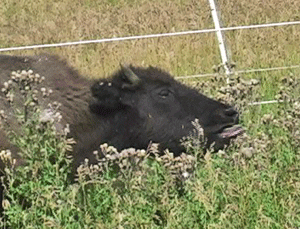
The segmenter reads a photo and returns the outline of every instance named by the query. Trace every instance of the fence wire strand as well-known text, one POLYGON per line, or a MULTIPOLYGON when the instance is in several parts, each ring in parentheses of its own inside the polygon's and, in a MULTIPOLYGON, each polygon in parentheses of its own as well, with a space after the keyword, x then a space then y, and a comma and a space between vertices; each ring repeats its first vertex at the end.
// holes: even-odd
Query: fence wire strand
MULTIPOLYGON (((240 70, 234 71, 230 74, 243 74, 259 72, 273 71, 284 70, 299 68, 300 68, 300 65, 293 65, 291 66, 285 66, 269 68, 252 69, 244 70, 240 70)), ((220 75, 220 73, 209 73, 205 74, 198 74, 194 75, 180 76, 174 77, 177 79, 184 79, 195 78, 199 78, 212 77, 220 75)))
POLYGON ((86 40, 80 41, 68 42, 49 44, 44 44, 24 46, 16 47, 0 48, 0 52, 4 52, 20 50, 33 49, 42 48, 61 47, 66 46, 79 45, 99 43, 113 42, 131 40, 151 38, 168 37, 175 36, 188 35, 206 33, 216 32, 220 30, 221 31, 229 31, 247 29, 274 27, 292 25, 296 25, 300 24, 300 21, 294 21, 292 22, 286 22, 274 23, 255 25, 241 26, 221 28, 219 29, 207 29, 190 31, 186 31, 170 33, 153 34, 122 37, 108 38, 93 40, 86 40))

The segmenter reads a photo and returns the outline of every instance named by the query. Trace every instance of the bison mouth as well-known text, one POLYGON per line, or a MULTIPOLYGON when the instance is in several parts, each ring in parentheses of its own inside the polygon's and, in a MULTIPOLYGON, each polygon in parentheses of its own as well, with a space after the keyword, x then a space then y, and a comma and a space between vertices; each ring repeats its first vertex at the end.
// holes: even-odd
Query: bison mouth
POLYGON ((236 125, 232 126, 223 128, 221 133, 220 134, 221 137, 224 138, 232 138, 236 137, 241 134, 244 133, 244 129, 239 125, 236 125))

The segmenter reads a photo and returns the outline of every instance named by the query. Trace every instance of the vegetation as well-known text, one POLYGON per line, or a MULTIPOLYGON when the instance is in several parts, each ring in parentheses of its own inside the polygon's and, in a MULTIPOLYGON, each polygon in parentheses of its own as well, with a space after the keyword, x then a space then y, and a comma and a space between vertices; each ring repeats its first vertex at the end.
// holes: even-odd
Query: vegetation
MULTIPOLYGON (((187 139, 188 154, 195 157, 184 156, 179 159, 172 159, 172 153, 160 158, 154 148, 145 151, 132 149, 118 153, 105 145, 98 149, 117 156, 109 156, 97 166, 84 165, 78 170, 79 174, 77 183, 70 183, 70 160, 68 150, 72 141, 63 136, 57 138, 50 123, 45 125, 38 122, 38 109, 28 115, 21 112, 19 117, 25 119, 22 136, 10 135, 22 149, 27 165, 16 169, 6 150, 1 156, 8 160, 7 190, 4 203, 5 211, 1 226, 13 228, 295 228, 300 227, 300 134, 299 69, 254 73, 234 76, 228 88, 222 75, 215 78, 184 80, 206 94, 237 105, 242 113, 241 121, 246 130, 246 134, 237 139, 230 147, 217 153, 203 152, 194 139, 187 139), (249 106, 249 102, 280 98, 284 103, 249 106)), ((155 0, 55 1, 22 1, 6 0, 0 2, 0 47, 4 47, 134 35, 213 28, 207 1, 155 0)), ((107 76, 117 69, 120 62, 128 62, 143 66, 152 65, 159 66, 178 76, 212 72, 212 66, 219 65, 220 61, 215 35, 211 33, 187 36, 98 44, 42 50, 19 51, 8 54, 35 54, 41 52, 51 52, 65 57, 84 74, 94 78, 107 76)), ((226 32, 227 42, 237 69, 298 65, 300 57, 300 35, 299 26, 226 32)), ((228 1, 221 0, 219 4, 224 25, 229 26, 299 20, 300 2, 296 0, 259 2, 254 0, 228 1)))

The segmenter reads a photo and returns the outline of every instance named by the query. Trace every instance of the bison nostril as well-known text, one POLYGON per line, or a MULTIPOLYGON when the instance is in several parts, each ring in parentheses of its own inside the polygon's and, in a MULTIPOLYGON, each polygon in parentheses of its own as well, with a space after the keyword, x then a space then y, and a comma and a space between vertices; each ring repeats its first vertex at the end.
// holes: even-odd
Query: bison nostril
POLYGON ((227 108, 224 112, 225 115, 229 117, 233 118, 234 122, 237 123, 239 118, 239 114, 238 113, 234 108, 230 107, 231 108, 227 108))

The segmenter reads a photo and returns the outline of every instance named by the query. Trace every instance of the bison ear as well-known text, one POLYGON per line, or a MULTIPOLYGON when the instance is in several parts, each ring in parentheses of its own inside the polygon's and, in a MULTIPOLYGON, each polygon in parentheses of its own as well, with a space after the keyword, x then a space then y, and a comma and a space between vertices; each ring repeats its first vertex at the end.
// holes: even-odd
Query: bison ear
POLYGON ((102 115, 106 115, 112 113, 132 104, 131 95, 127 95, 126 90, 132 91, 136 89, 140 84, 141 80, 133 71, 129 65, 121 65, 121 74, 122 80, 118 79, 117 81, 112 80, 112 81, 101 80, 101 81, 95 83, 91 88, 92 98, 89 104, 89 107, 92 112, 102 115))
POLYGON ((126 81, 122 86, 123 89, 129 89, 133 90, 134 89, 141 84, 141 79, 135 74, 131 68, 131 66, 126 64, 120 64, 122 73, 123 73, 122 76, 125 81, 126 81))
POLYGON ((101 81, 96 83, 91 87, 92 97, 91 101, 89 103, 89 107, 92 112, 97 114, 104 115, 109 114, 121 108, 122 106, 120 97, 121 97, 119 88, 114 86, 111 82, 103 81, 101 81))

